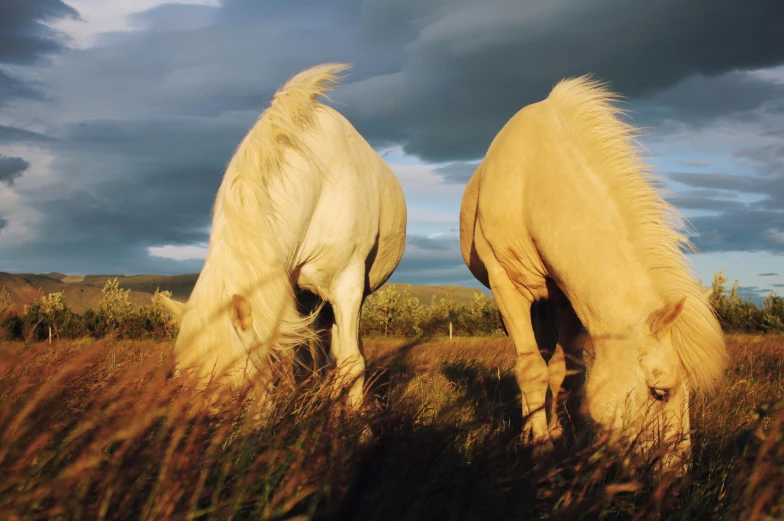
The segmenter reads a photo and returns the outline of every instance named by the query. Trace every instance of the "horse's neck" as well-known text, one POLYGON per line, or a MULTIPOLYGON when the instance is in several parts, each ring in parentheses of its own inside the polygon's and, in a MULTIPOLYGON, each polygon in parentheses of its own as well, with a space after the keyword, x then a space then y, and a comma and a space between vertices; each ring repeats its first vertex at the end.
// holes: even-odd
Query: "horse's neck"
POLYGON ((562 266, 559 273, 555 274, 557 282, 568 298, 580 320, 591 334, 614 334, 632 327, 640 320, 659 307, 658 295, 648 268, 641 261, 638 254, 618 241, 617 236, 608 236, 594 235, 582 247, 574 244, 578 250, 568 257, 572 262, 571 266, 562 266))

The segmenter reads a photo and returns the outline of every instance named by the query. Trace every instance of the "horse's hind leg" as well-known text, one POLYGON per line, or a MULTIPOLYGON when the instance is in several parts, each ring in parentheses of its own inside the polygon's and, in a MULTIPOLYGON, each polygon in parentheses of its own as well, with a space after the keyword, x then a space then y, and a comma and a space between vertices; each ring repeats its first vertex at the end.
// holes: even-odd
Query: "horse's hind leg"
MULTIPOLYGON (((562 390, 567 374, 567 365, 565 353, 573 353, 575 349, 574 343, 581 326, 579 320, 568 301, 560 306, 558 329, 558 338, 554 353, 548 364, 549 382, 552 395, 551 412, 549 429, 552 438, 560 438, 564 432, 558 413, 559 395, 562 390)), ((571 397, 567 396, 567 400, 571 397)))
POLYGON ((522 413, 527 422, 523 432, 526 439, 530 436, 537 449, 550 449, 552 445, 549 438, 545 406, 545 402, 548 385, 548 368, 538 349, 531 319, 531 302, 523 296, 509 278, 506 272, 501 265, 488 266, 490 286, 516 350, 515 374, 521 393, 522 413))
POLYGON ((559 336, 559 340, 555 347, 554 353, 548 362, 548 373, 549 385, 552 396, 550 407, 550 418, 548 428, 551 438, 556 439, 561 437, 563 433, 561 422, 558 416, 558 412, 559 394, 566 375, 566 363, 564 355, 564 350, 559 336))
POLYGON ((364 293, 365 281, 365 264, 352 264, 336 278, 332 290, 332 304, 335 320, 331 350, 331 354, 336 366, 337 375, 334 395, 338 395, 344 386, 350 385, 348 396, 348 405, 356 410, 362 404, 365 366, 365 362, 361 352, 358 339, 359 327, 359 317, 364 293))

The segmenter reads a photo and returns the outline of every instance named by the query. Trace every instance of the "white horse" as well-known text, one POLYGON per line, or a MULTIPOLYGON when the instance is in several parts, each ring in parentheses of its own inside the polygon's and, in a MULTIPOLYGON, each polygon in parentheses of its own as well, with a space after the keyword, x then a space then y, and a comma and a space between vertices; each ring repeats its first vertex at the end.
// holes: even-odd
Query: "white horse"
POLYGON ((309 292, 331 305, 334 315, 331 331, 330 357, 338 369, 338 387, 350 383, 348 402, 358 408, 362 399, 365 365, 358 338, 359 314, 364 298, 381 286, 396 268, 404 252, 407 214, 402 187, 386 163, 341 114, 316 100, 337 84, 338 74, 349 66, 341 64, 323 64, 300 72, 276 93, 272 102, 244 138, 229 163, 215 201, 209 247, 202 272, 186 304, 164 298, 164 304, 181 323, 174 351, 179 368, 194 366, 199 377, 206 379, 226 375, 222 381, 233 387, 261 374, 261 381, 269 377, 269 356, 274 350, 289 349, 312 340, 312 315, 303 317, 297 311, 297 292, 309 292))
MULTIPOLYGON (((625 427, 641 427, 644 421, 661 422, 667 440, 682 440, 669 455, 689 455, 688 390, 709 391, 722 375, 728 359, 720 326, 705 294, 691 273, 681 246, 691 246, 682 232, 683 222, 676 210, 664 201, 649 181, 655 180, 635 150, 636 129, 619 119, 620 111, 611 103, 618 98, 601 84, 584 77, 560 81, 545 100, 523 108, 501 130, 465 188, 460 217, 461 248, 464 260, 474 276, 492 291, 516 350, 516 376, 521 392, 527 433, 546 448, 563 432, 554 413, 548 426, 544 405, 548 385, 556 398, 566 375, 563 351, 571 352, 583 325, 589 337, 585 406, 593 423, 604 431, 619 432, 625 427), (532 303, 541 299, 560 309, 558 344, 548 366, 537 347, 531 313, 532 303)), ((654 436, 646 437, 641 445, 649 446, 654 436)))

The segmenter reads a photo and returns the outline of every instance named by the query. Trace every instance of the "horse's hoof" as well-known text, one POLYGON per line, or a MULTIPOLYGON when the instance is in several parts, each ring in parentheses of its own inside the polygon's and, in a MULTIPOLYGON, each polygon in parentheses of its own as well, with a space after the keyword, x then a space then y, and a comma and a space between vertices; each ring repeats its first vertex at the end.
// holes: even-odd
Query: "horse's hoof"
POLYGON ((373 440, 373 434, 372 430, 369 426, 365 426, 360 434, 359 439, 359 445, 365 446, 369 445, 373 440))
POLYGON ((554 450, 554 445, 552 439, 546 438, 548 439, 543 439, 534 441, 532 451, 534 459, 537 461, 549 459, 552 457, 554 450))
POLYGON ((552 485, 563 485, 567 482, 566 481, 562 476, 560 472, 556 472, 547 476, 546 481, 550 483, 552 485))
POLYGON ((552 426, 549 430, 549 435, 552 440, 556 442, 560 440, 563 437, 564 431, 563 427, 559 423, 558 425, 552 426))

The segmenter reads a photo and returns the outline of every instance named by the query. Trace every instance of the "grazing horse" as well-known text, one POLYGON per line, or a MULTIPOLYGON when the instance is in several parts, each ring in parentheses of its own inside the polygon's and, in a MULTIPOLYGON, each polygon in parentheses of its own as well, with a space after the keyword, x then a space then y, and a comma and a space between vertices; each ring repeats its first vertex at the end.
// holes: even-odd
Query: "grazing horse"
POLYGON ((174 351, 178 367, 195 366, 197 375, 205 380, 218 376, 232 388, 252 379, 269 382, 269 358, 276 351, 298 347, 314 339, 312 324, 318 309, 304 316, 298 313, 298 296, 307 293, 331 305, 331 333, 330 358, 337 367, 338 390, 351 382, 347 402, 355 408, 361 405, 365 365, 358 338, 360 309, 365 298, 388 280, 404 253, 407 215, 402 187, 387 164, 339 112, 316 101, 338 82, 338 74, 349 66, 341 64, 323 64, 300 72, 275 93, 274 99, 246 135, 229 162, 215 200, 209 245, 204 267, 186 304, 164 298, 164 304, 181 324, 174 351))
MULTIPOLYGON (((527 435, 547 451, 561 431, 559 420, 552 414, 549 426, 544 408, 548 385, 556 398, 566 375, 564 353, 577 352, 577 340, 587 334, 584 407, 592 424, 601 432, 620 433, 623 428, 658 422, 666 438, 676 444, 668 457, 690 455, 688 400, 690 389, 699 392, 712 390, 722 375, 728 359, 719 323, 705 293, 691 273, 682 247, 692 247, 683 232, 684 222, 676 210, 663 199, 652 182, 656 181, 634 147, 638 131, 619 117, 624 114, 612 103, 619 98, 602 84, 584 76, 560 81, 543 101, 522 108, 498 133, 465 189, 460 211, 460 236, 463 259, 474 276, 492 291, 516 350, 515 374, 519 385, 527 435), (537 317, 531 313, 532 303, 545 299, 550 308, 549 315, 558 317, 557 346, 548 366, 539 351, 535 337, 537 317)), ((649 435, 640 446, 650 446, 655 436, 649 435)))

